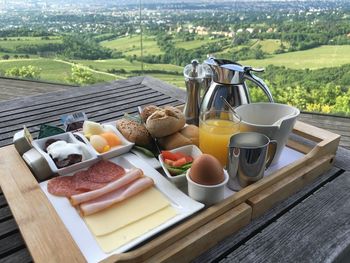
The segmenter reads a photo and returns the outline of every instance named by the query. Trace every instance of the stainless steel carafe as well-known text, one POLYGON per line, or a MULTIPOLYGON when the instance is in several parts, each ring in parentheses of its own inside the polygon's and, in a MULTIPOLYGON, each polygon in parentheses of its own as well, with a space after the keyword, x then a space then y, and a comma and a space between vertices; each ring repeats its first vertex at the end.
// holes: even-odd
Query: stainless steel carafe
POLYGON ((247 104, 251 102, 249 90, 245 82, 248 79, 260 87, 267 96, 270 102, 274 102, 271 92, 263 80, 252 74, 253 71, 260 72, 264 69, 257 69, 247 66, 243 66, 235 62, 222 59, 208 58, 205 63, 209 65, 212 70, 212 82, 209 88, 203 97, 200 109, 202 112, 213 109, 218 110, 228 109, 222 100, 221 96, 225 98, 233 107, 236 107, 243 104, 247 104))
POLYGON ((205 73, 201 64, 196 60, 192 60, 191 64, 187 65, 184 69, 184 73, 187 95, 187 100, 184 109, 184 114, 186 119, 186 123, 191 124, 198 125, 199 121, 199 112, 201 100, 201 91, 203 83, 205 77, 205 73))

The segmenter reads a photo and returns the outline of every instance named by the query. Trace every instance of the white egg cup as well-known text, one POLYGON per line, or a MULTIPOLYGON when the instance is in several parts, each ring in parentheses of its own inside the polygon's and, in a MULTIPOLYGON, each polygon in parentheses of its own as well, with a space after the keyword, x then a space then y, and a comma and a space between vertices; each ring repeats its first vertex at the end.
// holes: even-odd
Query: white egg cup
POLYGON ((225 169, 224 172, 224 180, 220 184, 212 185, 205 185, 199 184, 193 181, 190 177, 190 170, 192 169, 188 169, 186 174, 186 178, 188 183, 188 194, 191 198, 204 204, 208 206, 215 204, 223 200, 224 199, 224 195, 225 185, 227 184, 229 177, 225 169))

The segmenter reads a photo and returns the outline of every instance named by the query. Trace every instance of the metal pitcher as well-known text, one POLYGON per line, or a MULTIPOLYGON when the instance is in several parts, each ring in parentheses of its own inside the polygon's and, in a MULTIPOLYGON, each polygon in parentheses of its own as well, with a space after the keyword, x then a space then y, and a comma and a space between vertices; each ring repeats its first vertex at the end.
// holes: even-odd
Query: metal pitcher
POLYGON ((213 109, 220 110, 227 109, 221 97, 222 95, 234 108, 243 104, 247 104, 251 102, 249 90, 245 82, 248 79, 260 87, 267 96, 270 102, 274 102, 271 92, 263 80, 252 74, 253 71, 262 73, 263 69, 257 69, 247 66, 243 66, 233 61, 221 59, 210 58, 203 62, 210 66, 212 70, 212 81, 210 86, 203 98, 200 109, 202 112, 213 109))

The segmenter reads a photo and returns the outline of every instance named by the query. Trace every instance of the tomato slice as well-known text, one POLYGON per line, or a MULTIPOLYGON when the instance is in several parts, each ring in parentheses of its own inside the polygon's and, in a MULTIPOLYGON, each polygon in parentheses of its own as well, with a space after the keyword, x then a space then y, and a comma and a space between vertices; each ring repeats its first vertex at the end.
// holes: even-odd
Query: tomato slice
POLYGON ((186 158, 184 157, 180 159, 172 163, 174 164, 171 166, 176 167, 180 167, 187 163, 186 158))
POLYGON ((186 164, 187 163, 193 162, 193 157, 187 155, 185 156, 186 160, 186 164))
POLYGON ((174 163, 175 161, 168 159, 164 159, 164 163, 165 163, 170 166, 174 166, 174 163))
POLYGON ((169 151, 162 151, 161 153, 164 161, 166 159, 174 161, 178 160, 178 156, 176 154, 169 151))

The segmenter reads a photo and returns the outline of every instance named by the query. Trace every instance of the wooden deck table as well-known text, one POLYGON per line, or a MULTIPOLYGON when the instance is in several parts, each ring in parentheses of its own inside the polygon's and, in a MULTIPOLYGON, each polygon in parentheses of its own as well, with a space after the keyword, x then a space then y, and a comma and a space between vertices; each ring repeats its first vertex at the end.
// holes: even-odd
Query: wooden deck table
MULTIPOLYGON (((99 122, 114 120, 120 117, 126 112, 133 114, 137 112, 137 106, 150 104, 163 105, 183 105, 185 92, 158 80, 148 77, 138 77, 111 83, 86 87, 73 87, 67 90, 3 102, 0 103, 0 147, 0 180, 1 186, 6 179, 6 185, 13 183, 22 193, 9 195, 5 188, 0 195, 0 262, 66 262, 67 257, 76 262, 83 262, 84 258, 77 248, 67 230, 58 225, 56 233, 47 233, 44 227, 40 229, 38 222, 49 220, 51 226, 56 224, 58 217, 53 218, 41 212, 53 207, 29 207, 30 198, 43 198, 43 194, 38 196, 35 189, 21 189, 21 185, 5 173, 15 173, 19 156, 11 144, 13 134, 26 125, 35 137, 40 125, 46 123, 60 125, 58 116, 84 110, 91 120, 99 122), (22 202, 22 206, 8 205, 7 200, 22 199, 24 195, 24 200, 17 200, 17 204, 22 202), (38 218, 30 217, 34 210, 38 218), (21 233, 25 236, 26 244, 22 238, 21 233)), ((350 262, 350 151, 339 147, 333 168, 319 177, 310 184, 278 204, 261 216, 252 220, 249 224, 236 233, 214 244, 208 240, 206 245, 211 248, 201 255, 195 251, 189 252, 196 256, 193 262, 343 262, 350 262)))

